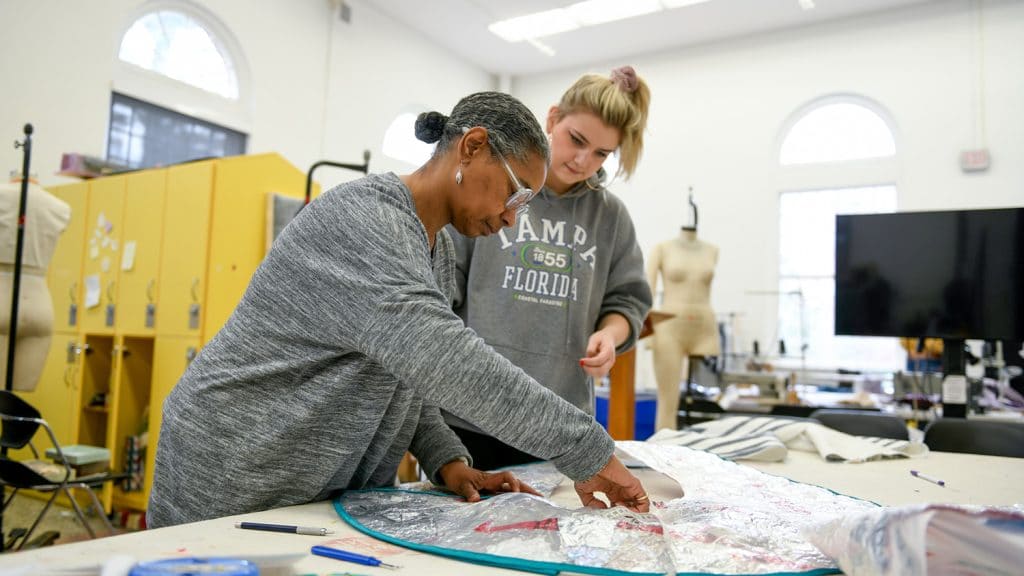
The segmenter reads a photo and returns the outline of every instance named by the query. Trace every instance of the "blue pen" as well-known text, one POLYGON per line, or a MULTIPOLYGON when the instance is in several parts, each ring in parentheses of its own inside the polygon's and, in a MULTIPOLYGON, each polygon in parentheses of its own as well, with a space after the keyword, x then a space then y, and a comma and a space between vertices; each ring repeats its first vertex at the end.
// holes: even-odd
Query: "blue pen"
POLYGON ((313 546, 311 549, 312 554, 349 562, 370 566, 381 567, 392 569, 399 569, 400 567, 395 565, 387 564, 376 558, 325 546, 313 546))

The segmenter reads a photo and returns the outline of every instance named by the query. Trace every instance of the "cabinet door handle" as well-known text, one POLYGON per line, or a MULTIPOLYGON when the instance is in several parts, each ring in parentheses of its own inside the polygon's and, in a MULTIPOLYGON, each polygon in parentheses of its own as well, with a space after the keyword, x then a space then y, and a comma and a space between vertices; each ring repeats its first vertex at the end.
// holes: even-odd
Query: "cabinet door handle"
POLYGON ((192 302, 196 303, 199 302, 198 290, 200 282, 200 280, 198 277, 194 277, 192 282, 191 289, 191 294, 192 302))
POLYGON ((154 303, 153 289, 155 286, 156 279, 154 278, 148 282, 146 289, 146 295, 148 303, 154 303))
POLYGON ((75 389, 75 377, 78 367, 78 357, 84 352, 92 352, 87 344, 79 344, 73 341, 69 341, 67 349, 68 359, 64 374, 66 384, 75 389))
POLYGON ((108 303, 114 303, 114 296, 113 294, 115 286, 115 281, 111 280, 108 284, 107 289, 107 299, 108 303))
POLYGON ((69 298, 71 304, 77 304, 77 281, 75 281, 70 284, 69 289, 69 298))

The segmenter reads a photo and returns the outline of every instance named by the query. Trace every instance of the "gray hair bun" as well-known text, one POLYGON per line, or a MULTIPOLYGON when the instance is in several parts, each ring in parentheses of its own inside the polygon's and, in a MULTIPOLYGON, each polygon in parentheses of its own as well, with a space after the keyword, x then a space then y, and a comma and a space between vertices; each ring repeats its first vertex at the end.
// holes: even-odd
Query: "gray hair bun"
POLYGON ((448 117, 436 111, 421 113, 417 118, 415 125, 415 134, 418 139, 429 144, 438 142, 443 134, 445 126, 448 121, 448 117))

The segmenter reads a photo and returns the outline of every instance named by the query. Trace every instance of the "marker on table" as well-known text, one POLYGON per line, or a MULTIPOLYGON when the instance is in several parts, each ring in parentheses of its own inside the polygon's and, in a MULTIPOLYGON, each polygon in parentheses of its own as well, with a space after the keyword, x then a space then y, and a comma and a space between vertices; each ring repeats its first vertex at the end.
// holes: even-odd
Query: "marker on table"
POLYGON ((312 546, 311 553, 315 555, 351 562, 363 565, 380 567, 392 569, 396 569, 400 568, 399 566, 388 564, 376 558, 325 546, 312 546))
POLYGON ((914 476, 933 483, 943 487, 945 486, 945 482, 939 479, 925 474, 915 470, 911 470, 910 473, 914 476))
POLYGON ((307 535, 324 536, 335 532, 326 528, 285 525, 251 522, 236 522, 234 527, 244 529, 259 530, 307 535))

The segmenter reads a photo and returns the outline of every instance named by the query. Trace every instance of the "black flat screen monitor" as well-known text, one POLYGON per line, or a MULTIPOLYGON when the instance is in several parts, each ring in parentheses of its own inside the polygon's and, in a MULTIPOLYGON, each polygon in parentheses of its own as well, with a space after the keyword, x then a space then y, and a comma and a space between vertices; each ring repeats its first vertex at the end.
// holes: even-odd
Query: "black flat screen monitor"
POLYGON ((1024 208, 836 216, 835 334, 960 339, 1021 340, 1024 336, 1024 208))

